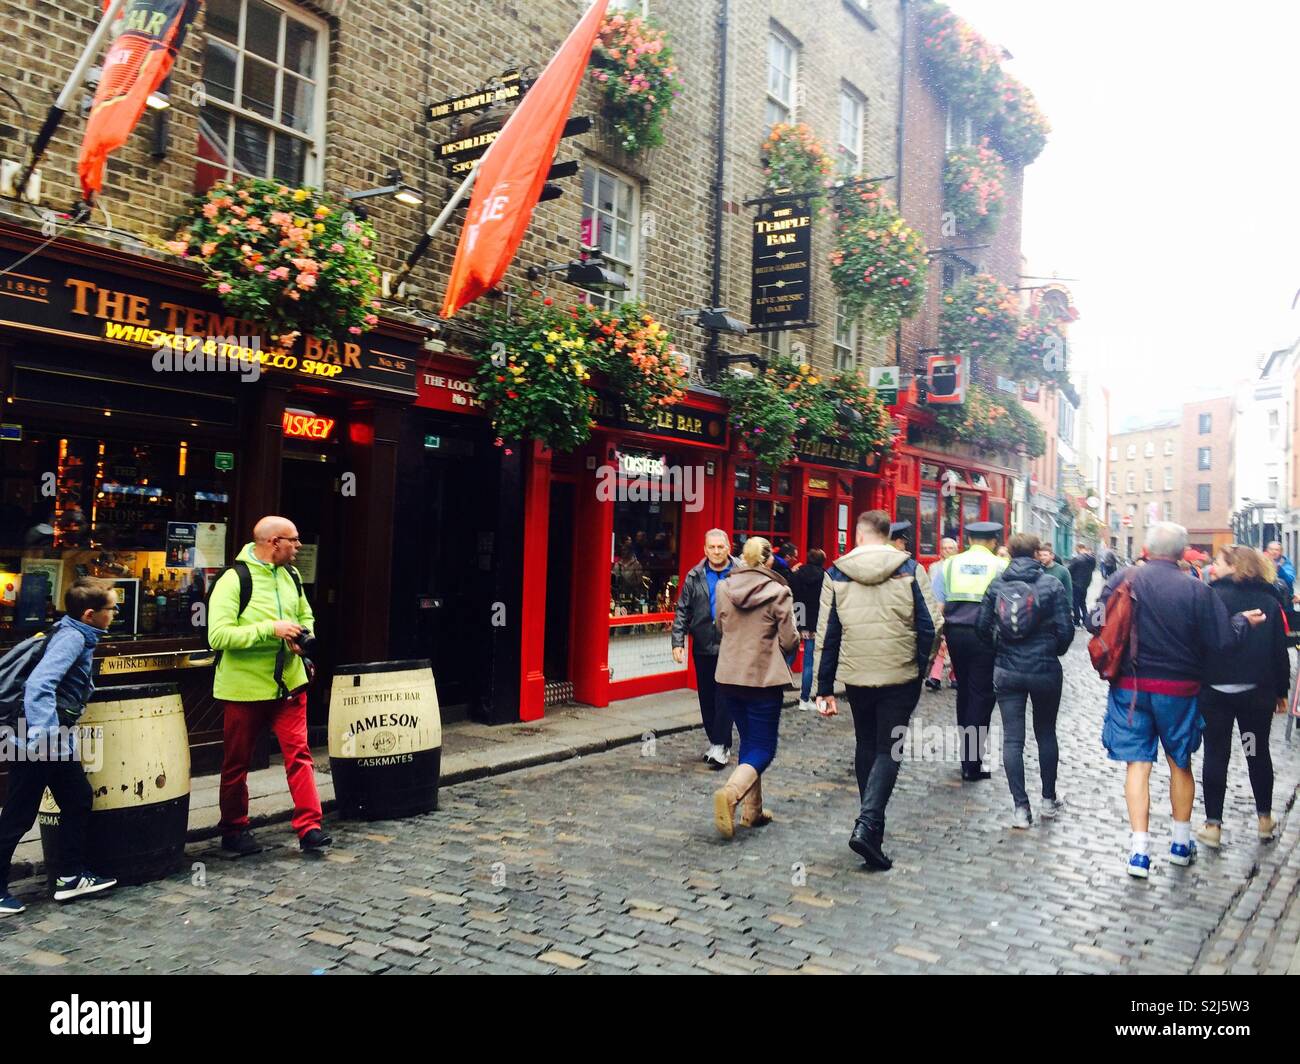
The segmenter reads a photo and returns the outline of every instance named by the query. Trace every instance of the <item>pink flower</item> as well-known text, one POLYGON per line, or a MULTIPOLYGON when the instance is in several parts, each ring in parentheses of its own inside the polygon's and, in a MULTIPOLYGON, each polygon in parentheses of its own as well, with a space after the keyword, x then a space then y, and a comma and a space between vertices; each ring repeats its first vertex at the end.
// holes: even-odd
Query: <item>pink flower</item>
POLYGON ((343 254, 345 251, 345 247, 340 243, 336 242, 330 246, 330 251, 335 254, 343 254))
POLYGON ((219 209, 215 202, 208 202, 201 210, 206 219, 215 219, 219 213, 219 209))
POLYGON ((296 283, 299 288, 305 289, 309 289, 313 287, 318 283, 315 274, 307 272, 302 272, 297 276, 296 283))
POLYGON ((254 266, 254 271, 260 274, 266 272, 266 267, 262 264, 258 264, 254 266))
POLYGON ((350 334, 355 335, 361 335, 362 331, 361 327, 355 326, 351 326, 348 330, 350 334))
POLYGON ((369 314, 364 319, 367 325, 374 326, 378 324, 379 320, 378 316, 374 314, 369 314))
POLYGON ((173 240, 166 243, 168 250, 177 255, 185 255, 188 249, 188 245, 186 241, 182 240, 173 240))
POLYGON ((226 282, 221 282, 218 286, 217 291, 222 295, 229 294, 232 290, 232 286, 226 282))

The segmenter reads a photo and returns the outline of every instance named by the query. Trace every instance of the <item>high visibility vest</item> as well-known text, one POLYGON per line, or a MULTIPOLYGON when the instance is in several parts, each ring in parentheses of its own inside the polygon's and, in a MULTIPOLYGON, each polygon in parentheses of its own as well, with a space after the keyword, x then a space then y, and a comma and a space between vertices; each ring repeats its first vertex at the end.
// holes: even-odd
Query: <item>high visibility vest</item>
POLYGON ((969 602, 980 604, 988 587, 996 576, 1004 569, 1007 563, 982 546, 977 546, 945 560, 943 569, 945 599, 947 603, 969 602))

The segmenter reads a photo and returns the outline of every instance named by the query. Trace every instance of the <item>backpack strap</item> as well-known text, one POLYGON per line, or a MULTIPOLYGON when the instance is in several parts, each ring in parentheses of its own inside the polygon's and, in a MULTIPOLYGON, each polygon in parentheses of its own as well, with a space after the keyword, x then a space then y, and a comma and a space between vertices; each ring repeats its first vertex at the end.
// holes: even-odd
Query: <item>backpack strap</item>
POLYGON ((236 559, 229 568, 236 573, 239 585, 239 594, 237 618, 245 611, 251 601, 253 586, 251 570, 247 562, 236 559))

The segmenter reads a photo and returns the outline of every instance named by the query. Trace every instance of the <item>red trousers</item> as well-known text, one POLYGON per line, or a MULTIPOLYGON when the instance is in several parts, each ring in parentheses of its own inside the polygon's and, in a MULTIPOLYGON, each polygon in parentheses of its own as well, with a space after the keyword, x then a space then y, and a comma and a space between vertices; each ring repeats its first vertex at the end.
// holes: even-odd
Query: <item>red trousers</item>
POLYGON ((248 829, 248 800, 247 775, 256 740, 268 724, 276 735, 283 755, 289 789, 295 808, 292 826, 300 837, 321 826, 322 809, 314 778, 314 767, 307 740, 306 695, 304 690, 287 699, 256 702, 226 702, 224 716, 224 755, 219 798, 221 815, 220 829, 223 835, 232 835, 248 829))

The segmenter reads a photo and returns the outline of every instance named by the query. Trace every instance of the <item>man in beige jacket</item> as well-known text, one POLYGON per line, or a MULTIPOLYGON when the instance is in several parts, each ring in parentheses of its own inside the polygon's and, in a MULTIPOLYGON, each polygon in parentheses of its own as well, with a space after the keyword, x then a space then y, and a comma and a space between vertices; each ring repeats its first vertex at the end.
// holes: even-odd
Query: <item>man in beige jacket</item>
POLYGON ((837 715, 834 682, 845 683, 856 734, 855 767, 862 805, 848 845, 872 868, 885 871, 893 864, 882 850, 886 806, 896 781, 907 724, 919 698, 921 683, 936 648, 943 623, 924 569, 906 554, 889 545, 890 517, 882 510, 863 513, 857 521, 855 549, 838 560, 828 572, 820 602, 815 661, 819 711, 824 716, 837 715))

